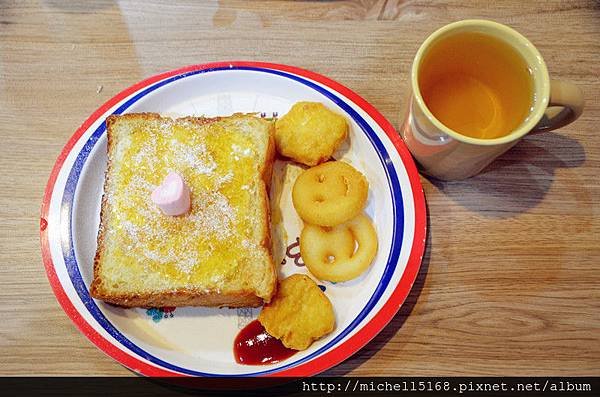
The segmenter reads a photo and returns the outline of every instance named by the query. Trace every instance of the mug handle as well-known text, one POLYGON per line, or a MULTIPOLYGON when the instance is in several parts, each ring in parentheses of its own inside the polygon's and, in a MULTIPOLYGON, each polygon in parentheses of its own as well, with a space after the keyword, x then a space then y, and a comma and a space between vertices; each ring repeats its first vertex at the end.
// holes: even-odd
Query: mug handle
POLYGON ((550 95, 549 104, 544 115, 540 121, 531 132, 535 133, 555 130, 573 122, 582 114, 584 106, 584 101, 583 94, 579 87, 569 82, 556 80, 551 80, 550 85, 550 95))

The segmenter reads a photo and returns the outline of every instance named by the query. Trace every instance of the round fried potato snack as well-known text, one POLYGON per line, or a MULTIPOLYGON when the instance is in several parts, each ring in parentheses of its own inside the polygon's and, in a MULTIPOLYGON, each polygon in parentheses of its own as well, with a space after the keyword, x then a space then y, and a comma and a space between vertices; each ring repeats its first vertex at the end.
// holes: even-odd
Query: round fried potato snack
POLYGON ((331 302, 312 279, 305 275, 295 274, 279 282, 276 294, 269 303, 264 306, 258 317, 259 321, 269 334, 281 340, 286 347, 298 350, 305 350, 316 340, 333 331, 335 324, 335 317, 331 302))
POLYGON ((350 221, 332 228, 328 228, 306 224, 301 233, 300 240, 300 252, 306 266, 311 273, 319 279, 335 282, 341 282, 350 280, 359 276, 369 267, 375 256, 378 248, 377 234, 369 218, 363 213, 350 221))
POLYGON ((322 226, 335 226, 354 218, 364 208, 368 194, 368 183, 365 177, 351 165, 341 161, 331 161, 309 169, 305 171, 297 177, 292 190, 292 198, 294 206, 300 217, 307 223, 322 226))
POLYGON ((275 139, 277 150, 281 155, 288 157, 300 163, 310 166, 316 165, 330 158, 339 145, 345 140, 348 134, 348 125, 344 117, 330 110, 321 103, 313 102, 299 102, 294 104, 290 111, 276 122, 275 139))

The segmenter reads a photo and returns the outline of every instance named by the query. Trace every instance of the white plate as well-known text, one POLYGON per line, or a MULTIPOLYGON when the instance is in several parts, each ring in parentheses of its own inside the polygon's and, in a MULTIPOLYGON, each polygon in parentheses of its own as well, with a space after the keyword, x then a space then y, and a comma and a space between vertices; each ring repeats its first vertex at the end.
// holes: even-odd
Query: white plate
MULTIPOLYGON (((426 219, 424 198, 417 171, 407 150, 389 122, 367 102, 342 85, 317 74, 290 66, 247 62, 230 62, 192 66, 158 75, 134 85, 111 99, 93 114, 75 133, 57 160, 46 189, 40 222, 43 258, 51 285, 62 307, 84 334, 101 349, 127 367, 144 375, 221 375, 246 376, 269 375, 306 376, 318 373, 344 360, 363 346, 383 328, 398 310, 409 292, 419 268, 424 246, 426 219), (336 328, 334 332, 286 360, 273 365, 253 366, 236 364, 233 354, 233 340, 240 329, 257 316, 259 309, 161 308, 148 310, 118 308, 93 299, 89 295, 106 160, 105 118, 111 114, 138 112, 155 112, 171 116, 196 115, 226 115, 236 112, 259 112, 285 114, 294 103, 302 100, 317 101, 346 116, 350 124, 350 141, 333 157, 349 162, 365 174, 371 186, 366 211, 376 225, 379 241, 379 251, 370 269, 358 279, 344 283, 318 282, 333 303, 336 316, 336 328)), ((290 191, 298 166, 277 161, 274 189, 281 189, 281 198, 272 204, 272 211, 281 211, 284 222, 273 225, 274 239, 279 242, 273 256, 281 263, 280 276, 307 272, 301 261, 297 244, 301 224, 291 204, 290 191)))

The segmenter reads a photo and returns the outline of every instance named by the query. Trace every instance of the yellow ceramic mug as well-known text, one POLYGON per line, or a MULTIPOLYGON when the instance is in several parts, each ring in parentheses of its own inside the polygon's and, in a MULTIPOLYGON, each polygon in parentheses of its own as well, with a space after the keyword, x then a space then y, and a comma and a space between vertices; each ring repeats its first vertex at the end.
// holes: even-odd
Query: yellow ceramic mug
POLYGON ((478 173, 500 155, 509 149, 528 133, 552 130, 570 124, 582 114, 584 104, 582 92, 575 85, 562 81, 550 80, 545 63, 538 51, 525 37, 509 27, 488 20, 464 20, 444 26, 428 37, 418 50, 412 66, 411 75, 411 94, 405 120, 401 129, 401 134, 412 154, 419 163, 423 172, 443 180, 456 180, 470 177, 478 173), (484 139, 463 135, 449 128, 439 121, 426 106, 419 85, 419 74, 424 56, 434 44, 454 34, 468 32, 480 33, 497 38, 508 44, 522 56, 531 73, 534 99, 529 114, 521 124, 507 134, 496 138, 484 139))

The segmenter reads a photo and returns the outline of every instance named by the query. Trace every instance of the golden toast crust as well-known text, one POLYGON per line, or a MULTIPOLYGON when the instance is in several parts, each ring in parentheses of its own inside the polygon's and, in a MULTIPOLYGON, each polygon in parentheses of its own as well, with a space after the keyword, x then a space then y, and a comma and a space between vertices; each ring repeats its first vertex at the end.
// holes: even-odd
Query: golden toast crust
MULTIPOLYGON (((93 268, 94 276, 90 288, 91 296, 115 305, 126 307, 196 306, 233 307, 258 307, 269 301, 274 294, 277 284, 277 275, 271 254, 271 228, 269 204, 267 189, 271 180, 273 162, 275 157, 274 125, 272 123, 266 153, 266 160, 262 165, 260 172, 263 187, 259 191, 259 198, 262 209, 265 234, 260 242, 260 246, 268 253, 269 268, 270 274, 263 275, 267 279, 268 299, 257 296, 254 291, 238 291, 232 292, 212 291, 204 289, 180 288, 165 292, 152 292, 116 294, 103 288, 100 272, 101 260, 104 256, 105 248, 105 229, 108 222, 108 206, 107 193, 110 186, 110 178, 113 165, 111 157, 115 143, 110 133, 107 133, 107 151, 109 155, 108 166, 105 174, 104 193, 101 204, 100 216, 101 220, 97 238, 97 247, 93 268)), ((147 120, 160 119, 161 115, 154 113, 138 113, 107 117, 106 122, 107 131, 111 131, 111 126, 120 118, 143 118, 147 120)), ((222 117, 208 118, 186 117, 178 120, 186 120, 201 125, 212 123, 223 119, 222 117)))

